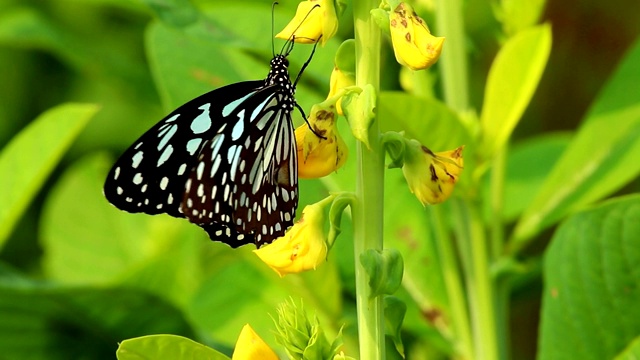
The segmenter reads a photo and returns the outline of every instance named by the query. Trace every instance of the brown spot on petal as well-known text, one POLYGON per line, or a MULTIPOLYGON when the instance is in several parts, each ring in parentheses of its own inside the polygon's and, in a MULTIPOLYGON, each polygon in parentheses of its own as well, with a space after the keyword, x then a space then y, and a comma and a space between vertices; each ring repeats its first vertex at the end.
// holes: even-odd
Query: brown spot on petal
POLYGON ((390 23, 392 27, 396 27, 397 25, 397 21, 398 20, 394 19, 390 21, 392 22, 390 23))
POLYGON ((407 41, 407 42, 411 42, 411 35, 410 33, 406 33, 405 38, 407 41))
POLYGON ((435 157, 435 155, 430 149, 423 145, 421 147, 422 151, 430 155, 435 157))
POLYGON ((434 168, 433 164, 430 164, 429 167, 431 175, 431 181, 435 182, 436 181, 439 179, 437 175, 436 174, 435 168, 434 168))
POLYGON ((322 120, 333 119, 334 117, 334 116, 333 112, 322 110, 321 110, 316 113, 316 119, 322 121, 322 120))
MULTIPOLYGON (((322 137, 324 137, 324 136, 327 131, 328 130, 322 129, 318 129, 315 125, 313 128, 313 132, 318 135, 322 137)), ((319 139, 322 140, 324 139, 319 139)))
POLYGON ((452 153, 451 157, 455 159, 459 158, 463 155, 461 155, 464 148, 464 146, 460 146, 452 153))
POLYGON ((408 25, 407 20, 403 18, 401 21, 401 23, 403 26, 403 27, 407 28, 408 25))

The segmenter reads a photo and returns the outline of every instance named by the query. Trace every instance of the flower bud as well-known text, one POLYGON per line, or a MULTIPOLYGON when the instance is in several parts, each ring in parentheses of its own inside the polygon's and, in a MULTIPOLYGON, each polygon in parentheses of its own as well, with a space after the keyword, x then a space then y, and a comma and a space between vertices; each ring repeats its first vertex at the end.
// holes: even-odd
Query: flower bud
POLYGON ((287 40, 292 39, 298 43, 309 44, 316 43, 321 37, 321 43, 324 45, 330 38, 334 36, 338 28, 338 18, 335 5, 333 0, 307 0, 299 3, 296 13, 294 17, 281 32, 276 35, 277 38, 287 40))
POLYGON ((336 123, 337 115, 335 108, 336 97, 327 101, 313 106, 309 116, 308 120, 313 132, 307 124, 303 124, 295 130, 298 156, 298 176, 301 178, 317 178, 326 176, 340 168, 346 160, 348 155, 348 149, 344 141, 338 132, 336 123))
POLYGON ((423 205, 431 205, 440 203, 446 200, 451 194, 463 168, 462 146, 452 150, 436 153, 412 139, 407 145, 402 171, 410 189, 423 205))
POLYGON ((428 68, 436 62, 440 56, 445 38, 443 37, 436 37, 431 34, 423 19, 418 16, 409 5, 403 2, 398 5, 390 14, 390 29, 392 42, 396 58, 399 63, 413 70, 419 70, 428 68))

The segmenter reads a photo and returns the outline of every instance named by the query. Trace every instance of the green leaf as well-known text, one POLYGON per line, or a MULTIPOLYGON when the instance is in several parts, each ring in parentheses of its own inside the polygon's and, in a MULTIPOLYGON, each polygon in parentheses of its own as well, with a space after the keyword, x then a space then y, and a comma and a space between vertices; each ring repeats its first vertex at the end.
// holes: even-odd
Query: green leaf
MULTIPOLYGON (((173 109, 191 99, 221 86, 242 81, 264 79, 268 73, 272 40, 270 32, 263 30, 271 28, 271 16, 263 16, 270 12, 270 6, 231 2, 223 4, 216 4, 214 9, 206 14, 220 26, 216 29, 205 22, 199 22, 187 31, 182 32, 157 22, 152 24, 147 30, 145 38, 150 66, 166 109, 173 109), (218 38, 220 32, 227 33, 227 38, 222 41, 218 38), (211 54, 215 54, 215 61, 212 61, 211 54)), ((305 108, 309 108, 312 103, 317 103, 325 97, 333 64, 333 57, 340 44, 336 39, 328 42, 322 51, 318 51, 298 84, 296 99, 305 108), (305 82, 310 82, 313 86, 307 86, 305 82)), ((288 56, 292 77, 308 58, 310 53, 310 47, 299 46, 288 56)), ((282 28, 287 18, 275 16, 276 28, 282 28)))
POLYGON ((89 359, 112 358, 120 341, 133 337, 156 333, 172 333, 193 337, 194 333, 182 315, 177 309, 155 296, 134 289, 76 287, 70 288, 57 287, 47 283, 36 283, 9 271, 5 268, 0 268, 0 343, 3 357, 10 359, 89 359))
MULTIPOLYGON (((273 330, 272 318, 278 305, 290 298, 301 298, 306 307, 313 310, 329 334, 336 334, 340 328, 329 328, 329 326, 339 326, 342 314, 341 291, 338 271, 333 263, 322 264, 317 270, 299 274, 293 274, 280 278, 254 255, 249 246, 236 249, 227 249, 209 260, 218 263, 193 297, 189 306, 189 314, 194 323, 209 332, 219 341, 229 346, 235 343, 239 331, 249 320, 256 333, 267 334, 273 330)), ((263 339, 272 347, 276 345, 273 338, 267 337, 263 339)))
POLYGON ((482 136, 482 150, 485 158, 489 158, 507 143, 511 134, 529 103, 537 87, 548 59, 551 47, 551 27, 547 24, 522 31, 508 40, 499 52, 495 59, 488 76, 481 116, 482 136))
POLYGON ((573 215, 559 227, 545 256, 544 273, 545 284, 540 337, 540 360, 559 359, 610 359, 627 347, 640 333, 640 270, 637 266, 640 262, 640 194, 613 200, 595 208, 573 215))
POLYGON ((387 248, 380 251, 372 249, 368 249, 360 255, 360 262, 368 276, 370 290, 369 295, 369 299, 385 294, 390 295, 396 292, 401 285, 404 265, 402 257, 398 251, 394 249, 387 248))
POLYGON ((397 351, 404 357, 404 347, 401 336, 402 325, 407 309, 407 307, 405 303, 396 297, 392 296, 385 296, 384 301, 385 331, 386 335, 391 338, 397 351))
POLYGON ((198 20, 200 14, 190 1, 186 0, 142 0, 156 15, 160 19, 164 22, 172 26, 179 27, 184 27, 193 23, 198 20))
POLYGON ((614 360, 635 360, 639 358, 640 358, 640 336, 638 336, 617 356, 616 356, 614 360))
POLYGON ((42 244, 45 251, 43 267, 50 278, 69 284, 110 284, 124 282, 131 286, 141 287, 175 300, 180 303, 186 302, 187 298, 199 285, 200 263, 196 261, 203 245, 212 245, 205 241, 205 234, 196 227, 182 220, 163 215, 151 217, 145 214, 132 214, 118 210, 105 199, 101 191, 108 169, 113 163, 112 159, 102 154, 97 154, 82 159, 71 166, 55 185, 45 203, 41 223, 42 244))
POLYGON ((15 224, 49 175, 73 141, 91 118, 98 110, 97 105, 87 104, 65 104, 54 108, 44 113, 22 131, 4 148, 0 154, 0 203, 4 204, 0 208, 0 247, 1 249, 15 224))
POLYGON ((636 79, 640 78, 640 42, 638 40, 607 84, 588 113, 581 127, 568 148, 557 162, 537 195, 526 210, 516 227, 512 242, 509 246, 511 251, 516 251, 526 245, 528 241, 540 231, 553 224, 567 214, 575 211, 619 189, 640 173, 640 126, 640 87, 636 79))
POLYGON ((120 343, 116 355, 118 360, 135 360, 172 359, 179 360, 184 359, 213 360, 229 360, 230 358, 223 354, 211 348, 184 337, 173 335, 150 335, 126 340, 120 343))
POLYGON ((472 140, 456 114, 448 107, 437 99, 416 97, 399 92, 381 92, 378 101, 378 107, 381 131, 404 131, 408 138, 417 140, 434 151, 439 151, 456 148, 461 145, 470 145, 472 140))

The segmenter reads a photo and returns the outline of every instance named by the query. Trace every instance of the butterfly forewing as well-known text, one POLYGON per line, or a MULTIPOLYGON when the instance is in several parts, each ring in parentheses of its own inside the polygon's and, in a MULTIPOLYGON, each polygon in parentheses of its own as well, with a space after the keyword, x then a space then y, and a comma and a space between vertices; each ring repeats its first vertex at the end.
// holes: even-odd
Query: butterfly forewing
POLYGON ((167 213, 176 217, 183 217, 180 211, 180 203, 183 198, 185 183, 193 166, 197 161, 197 156, 207 141, 213 137, 226 123, 223 119, 224 114, 241 103, 243 98, 251 94, 264 85, 264 81, 249 81, 229 85, 215 90, 190 101, 174 111, 140 137, 119 159, 108 174, 104 188, 105 197, 119 209, 134 213, 141 212, 149 214, 167 213))

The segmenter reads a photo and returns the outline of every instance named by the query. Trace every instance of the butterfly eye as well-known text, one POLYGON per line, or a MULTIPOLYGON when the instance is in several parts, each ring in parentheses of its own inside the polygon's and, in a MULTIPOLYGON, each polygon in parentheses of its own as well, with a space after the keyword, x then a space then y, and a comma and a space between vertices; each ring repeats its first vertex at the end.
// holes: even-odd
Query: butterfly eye
POLYGON ((283 62, 284 67, 288 67, 289 65, 289 61, 285 58, 284 57, 283 62))

